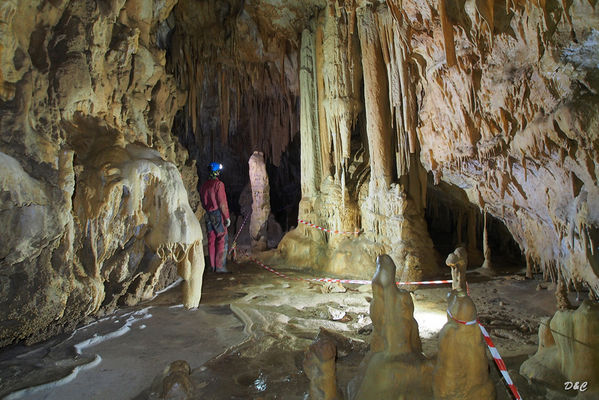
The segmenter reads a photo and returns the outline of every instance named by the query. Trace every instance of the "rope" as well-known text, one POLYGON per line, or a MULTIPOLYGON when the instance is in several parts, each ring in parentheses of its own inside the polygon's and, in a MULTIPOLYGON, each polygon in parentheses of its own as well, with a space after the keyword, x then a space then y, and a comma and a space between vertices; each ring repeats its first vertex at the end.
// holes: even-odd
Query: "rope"
POLYGON ((239 236, 248 219, 251 214, 251 212, 250 211, 245 217, 241 226, 235 236, 233 242, 229 251, 229 256, 232 252, 236 251, 236 243, 239 236))

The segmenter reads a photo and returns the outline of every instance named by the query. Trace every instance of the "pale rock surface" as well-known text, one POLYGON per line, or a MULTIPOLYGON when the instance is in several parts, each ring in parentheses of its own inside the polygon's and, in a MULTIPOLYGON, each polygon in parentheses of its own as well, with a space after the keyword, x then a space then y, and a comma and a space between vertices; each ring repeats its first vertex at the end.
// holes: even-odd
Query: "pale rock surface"
POLYGON ((547 385, 563 389, 564 382, 588 382, 586 391, 580 393, 582 398, 595 398, 599 389, 593 383, 599 379, 599 340, 597 333, 599 329, 599 305, 586 299, 576 310, 558 310, 551 319, 542 321, 539 330, 539 345, 537 353, 523 363, 520 369, 520 374, 530 379, 541 382, 547 385))
MULTIPOLYGON (((165 259, 176 257, 183 275, 203 265, 202 254, 193 244, 200 239, 190 217, 185 188, 195 190, 197 176, 188 172, 196 166, 187 160, 187 152, 171 134, 173 118, 185 99, 166 70, 166 52, 158 47, 152 34, 154 27, 167 18, 175 4, 175 0, 55 1, 10 1, 0 3, 0 250, 0 346, 22 339, 33 342, 74 327, 86 318, 113 310, 116 306, 135 303, 171 282, 174 263, 165 259), (165 191, 177 190, 164 198, 175 202, 171 205, 144 204, 132 202, 134 195, 139 200, 144 194, 142 188, 154 191, 157 196, 165 191), (93 156, 116 165, 91 165, 93 156), (168 216, 159 213, 176 210, 181 213, 168 216), (157 227, 162 223, 170 223, 169 227, 157 227)), ((189 274, 189 306, 197 305, 201 283, 189 274)))
POLYGON ((417 399, 429 399, 432 395, 431 381, 432 363, 422 355, 422 346, 418 331, 418 324, 413 316, 414 306, 410 293, 395 286, 395 265, 389 255, 382 255, 377 258, 377 270, 372 280, 373 299, 370 306, 370 314, 373 324, 373 330, 370 351, 361 363, 359 375, 349 384, 348 393, 350 399, 379 399, 407 397, 417 399))
POLYGON ((251 241, 251 249, 259 251, 266 250, 268 246, 267 235, 268 220, 270 213, 270 188, 264 159, 264 155, 260 152, 254 152, 249 160, 249 170, 252 200, 252 209, 249 228, 251 241))
POLYGON ((448 316, 448 321, 439 334, 439 349, 432 380, 434 399, 443 400, 456 399, 470 400, 495 398, 495 386, 489 375, 489 371, 485 345, 482 334, 476 322, 468 325, 456 321, 466 322, 477 321, 476 307, 470 297, 463 291, 453 291, 448 300, 448 311, 452 314, 448 316))

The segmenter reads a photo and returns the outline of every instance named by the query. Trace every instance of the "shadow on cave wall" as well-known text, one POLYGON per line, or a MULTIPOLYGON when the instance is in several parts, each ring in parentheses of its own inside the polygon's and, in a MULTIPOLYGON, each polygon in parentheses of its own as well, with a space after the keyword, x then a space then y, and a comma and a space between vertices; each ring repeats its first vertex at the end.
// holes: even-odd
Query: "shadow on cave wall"
MULTIPOLYGON (((427 195, 427 204, 425 215, 429 231, 435 247, 443 259, 457 247, 461 245, 468 249, 469 257, 469 268, 481 267, 483 260, 483 240, 484 216, 479 207, 469 202, 464 191, 458 187, 442 182, 437 185, 433 184, 432 176, 429 172, 427 195)), ((520 248, 505 225, 498 219, 487 213, 487 228, 492 264, 495 268, 522 268, 525 262, 520 248)))

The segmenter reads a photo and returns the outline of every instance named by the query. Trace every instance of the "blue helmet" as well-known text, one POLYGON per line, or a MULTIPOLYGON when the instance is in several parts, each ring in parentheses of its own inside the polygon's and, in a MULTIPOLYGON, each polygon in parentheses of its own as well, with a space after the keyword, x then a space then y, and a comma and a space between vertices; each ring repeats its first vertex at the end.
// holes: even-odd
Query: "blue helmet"
POLYGON ((219 163, 213 162, 212 161, 209 165, 209 168, 210 172, 218 172, 222 170, 223 169, 223 165, 219 163))

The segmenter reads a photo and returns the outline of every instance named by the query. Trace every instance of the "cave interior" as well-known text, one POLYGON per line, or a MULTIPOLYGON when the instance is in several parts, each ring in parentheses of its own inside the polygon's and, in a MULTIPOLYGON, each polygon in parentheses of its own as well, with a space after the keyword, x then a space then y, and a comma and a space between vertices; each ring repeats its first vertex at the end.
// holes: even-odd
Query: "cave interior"
POLYGON ((599 14, 596 0, 0 0, 0 397, 10 399, 238 399, 592 399, 599 395, 599 14), (210 162, 220 163, 230 216, 225 249, 229 274, 214 274, 200 189, 210 177, 210 162))

